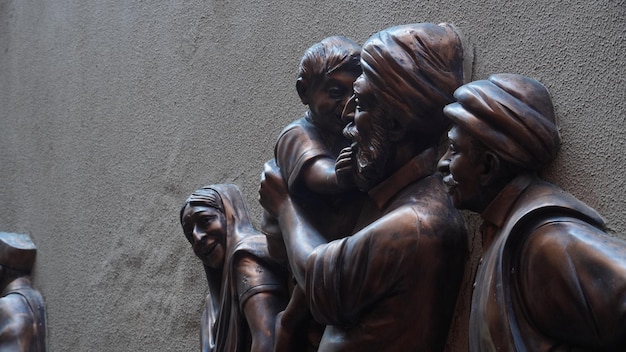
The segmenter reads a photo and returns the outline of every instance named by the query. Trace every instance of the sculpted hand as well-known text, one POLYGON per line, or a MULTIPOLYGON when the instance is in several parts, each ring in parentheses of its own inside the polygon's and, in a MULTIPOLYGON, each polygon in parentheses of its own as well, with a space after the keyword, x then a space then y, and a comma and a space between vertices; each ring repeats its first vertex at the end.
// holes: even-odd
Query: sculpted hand
POLYGON ((355 185, 354 177, 355 169, 354 171, 353 152, 352 147, 348 146, 343 149, 339 154, 336 161, 335 166, 335 172, 338 184, 341 188, 346 189, 353 188, 355 185))
POLYGON ((259 201, 263 208, 273 216, 276 217, 280 214, 285 203, 290 200, 287 186, 282 177, 274 159, 273 159, 264 164, 264 170, 261 176, 261 182, 259 190, 259 201))

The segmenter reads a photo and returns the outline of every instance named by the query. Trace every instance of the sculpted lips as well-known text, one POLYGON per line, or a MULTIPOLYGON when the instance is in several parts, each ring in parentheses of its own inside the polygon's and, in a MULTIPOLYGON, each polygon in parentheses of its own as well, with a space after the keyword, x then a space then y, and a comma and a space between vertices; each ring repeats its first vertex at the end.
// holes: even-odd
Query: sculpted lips
POLYGON ((208 242, 211 241, 211 244, 207 246, 202 246, 204 247, 201 251, 202 256, 207 257, 209 257, 217 245, 218 243, 214 238, 213 240, 206 241, 208 242))

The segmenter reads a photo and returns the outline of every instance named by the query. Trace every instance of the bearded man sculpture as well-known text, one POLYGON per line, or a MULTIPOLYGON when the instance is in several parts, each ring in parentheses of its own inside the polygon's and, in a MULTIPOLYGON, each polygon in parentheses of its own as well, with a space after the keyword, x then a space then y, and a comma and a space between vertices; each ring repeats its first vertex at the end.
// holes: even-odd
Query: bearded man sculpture
POLYGON ((441 109, 452 100, 452 93, 463 81, 464 51, 458 32, 453 26, 422 23, 389 28, 374 35, 364 44, 361 54, 362 75, 354 82, 355 94, 347 104, 344 117, 349 124, 344 132, 354 144, 341 152, 336 166, 337 174, 344 182, 352 182, 369 195, 352 235, 328 242, 329 235, 320 233, 308 221, 291 199, 286 184, 273 163, 266 164, 260 191, 260 203, 278 219, 293 273, 315 320, 326 326, 317 351, 434 351, 443 350, 461 279, 467 247, 464 222, 446 194, 440 177, 433 174, 435 170, 437 143, 448 124, 441 109))

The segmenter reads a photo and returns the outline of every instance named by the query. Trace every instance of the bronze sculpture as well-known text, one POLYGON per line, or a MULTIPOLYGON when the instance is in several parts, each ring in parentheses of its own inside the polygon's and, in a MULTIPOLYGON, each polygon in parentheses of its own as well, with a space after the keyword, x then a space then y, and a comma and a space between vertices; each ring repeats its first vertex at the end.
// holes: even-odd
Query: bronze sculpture
POLYGON ((27 235, 10 233, 0 232, 0 285, 1 289, 0 306, 0 351, 25 351, 42 352, 46 350, 45 338, 46 334, 46 320, 44 303, 40 293, 31 286, 30 273, 34 265, 36 254, 36 247, 27 235))
MULTIPOLYGON (((341 117, 345 104, 352 95, 352 86, 355 79, 361 74, 360 57, 360 46, 348 38, 336 36, 326 38, 307 49, 300 62, 296 86, 301 102, 309 107, 302 118, 297 119, 284 128, 277 140, 274 150, 275 160, 288 187, 290 193, 304 210, 305 215, 320 232, 333 235, 329 240, 345 236, 352 230, 354 217, 358 210, 350 201, 359 194, 350 191, 354 189, 353 185, 340 183, 335 174, 335 162, 341 150, 351 143, 342 133, 346 123, 341 117)), ((274 219, 265 217, 262 230, 268 237, 271 253, 277 256, 284 256, 284 245, 274 219)))
MULTIPOLYGON (((341 132, 347 123, 341 117, 346 103, 351 96, 353 82, 361 74, 360 57, 360 46, 348 38, 332 35, 307 49, 300 61, 296 86, 301 102, 309 108, 302 118, 295 120, 283 129, 278 138, 274 150, 275 160, 294 200, 302 210, 302 214, 317 231, 326 235, 328 240, 344 237, 351 233, 360 207, 358 200, 362 195, 352 184, 340 184, 335 174, 335 162, 341 150, 351 143, 341 132)), ((276 351, 315 350, 323 327, 312 320, 297 285, 287 308, 278 318, 276 351)), ((287 267, 285 248, 276 221, 266 211, 262 223, 262 231, 267 235, 270 252, 273 256, 282 259, 287 267)))
POLYGON ((260 191, 260 200, 265 209, 278 218, 292 270, 314 318, 326 326, 319 347, 319 351, 391 351, 443 349, 461 278, 466 250, 466 235, 463 221, 445 193, 441 178, 433 173, 435 169, 437 141, 448 124, 441 111, 444 105, 452 101, 452 93, 463 81, 463 46, 453 26, 423 23, 389 28, 374 35, 365 43, 361 55, 362 74, 354 84, 355 94, 346 107, 344 117, 349 123, 344 132, 355 143, 342 151, 336 165, 337 177, 347 184, 352 182, 369 195, 352 235, 329 242, 326 234, 320 234, 301 213, 290 196, 285 182, 274 164, 266 164, 260 191))
POLYGON ((275 319, 277 313, 285 307, 286 302, 285 273, 275 260, 269 255, 265 236, 253 228, 249 219, 248 212, 239 189, 234 185, 223 184, 207 186, 196 191, 187 199, 180 213, 180 220, 186 237, 192 245, 194 252, 203 262, 209 286, 209 292, 202 318, 201 335, 202 351, 218 352, 268 351, 273 348, 275 319))
POLYGON ((458 101, 445 107, 445 113, 456 124, 449 132, 450 146, 438 165, 456 207, 480 213, 483 220, 483 253, 477 273, 471 308, 470 327, 470 351, 626 351, 626 243, 604 233, 604 221, 595 211, 559 188, 538 178, 537 173, 553 159, 561 142, 550 95, 544 86, 532 79, 515 74, 498 74, 463 86, 453 94, 458 101))

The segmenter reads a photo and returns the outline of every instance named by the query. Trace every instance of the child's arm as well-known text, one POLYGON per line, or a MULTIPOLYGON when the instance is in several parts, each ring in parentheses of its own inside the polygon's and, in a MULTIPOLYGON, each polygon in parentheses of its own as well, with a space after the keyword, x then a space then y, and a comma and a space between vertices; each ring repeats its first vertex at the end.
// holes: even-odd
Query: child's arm
POLYGON ((340 185, 337 179, 335 171, 335 160, 328 157, 318 157, 303 167, 302 174, 302 180, 306 188, 315 193, 322 194, 331 194, 345 191, 347 188, 340 185))

